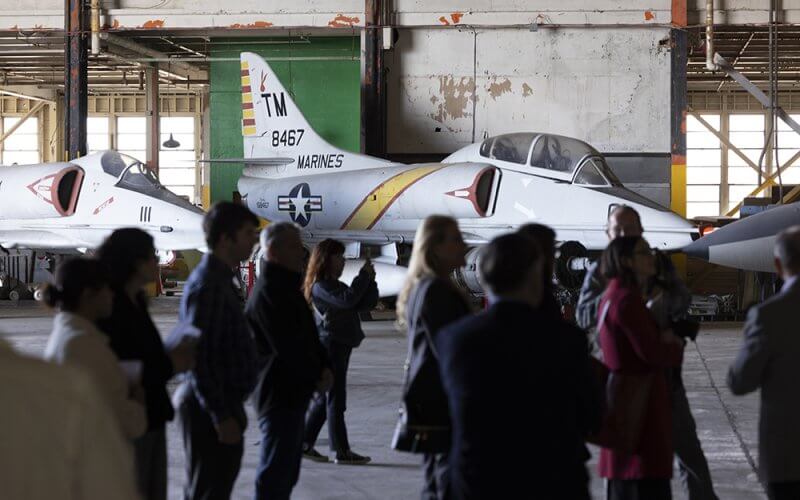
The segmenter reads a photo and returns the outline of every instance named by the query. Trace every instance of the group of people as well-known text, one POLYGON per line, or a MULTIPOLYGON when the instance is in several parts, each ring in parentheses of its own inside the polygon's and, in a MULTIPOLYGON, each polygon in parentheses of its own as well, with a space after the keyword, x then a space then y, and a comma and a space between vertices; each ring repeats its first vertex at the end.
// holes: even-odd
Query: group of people
MULTIPOLYGON (((148 312, 145 287, 157 277, 157 258, 152 237, 135 228, 116 230, 92 256, 69 259, 59 265, 54 283, 43 290, 43 300, 57 311, 43 361, 27 358, 0 343, 0 395, 24 394, 27 402, 0 413, 0 422, 24 427, 8 436, 8 453, 0 453, 0 470, 20 473, 3 486, 12 498, 167 498, 167 422, 178 416, 186 454, 185 499, 229 499, 240 469, 247 418, 245 401, 252 396, 261 435, 255 499, 288 499, 299 477, 302 459, 343 464, 366 464, 371 458, 352 451, 345 422, 347 375, 351 353, 364 339, 359 313, 373 309, 379 300, 374 268, 368 259, 350 284, 342 282, 346 246, 335 240, 321 241, 308 257, 297 225, 275 222, 259 232, 259 219, 242 205, 222 201, 206 214, 203 227, 209 250, 185 283, 176 329, 163 341, 148 312), (248 298, 234 283, 237 267, 250 256, 260 238, 261 272, 248 298), (327 419, 332 458, 318 451, 314 444, 327 419), (170 398, 166 383, 183 373, 181 385, 170 398), (28 468, 44 470, 33 478, 28 468)), ((587 441, 602 443, 598 472, 606 481, 606 497, 612 500, 669 499, 674 455, 690 500, 717 499, 682 383, 681 368, 684 346, 693 333, 685 324, 689 295, 668 258, 649 249, 638 213, 622 205, 609 212, 607 249, 587 273, 577 308, 577 325, 563 317, 551 283, 556 249, 555 231, 544 225, 529 224, 486 243, 477 264, 487 297, 481 309, 452 280, 453 271, 465 265, 466 247, 456 220, 445 216, 428 216, 417 229, 405 283, 397 301, 398 326, 407 333, 408 345, 400 418, 392 443, 394 449, 422 454, 424 499, 517 498, 590 499, 587 441), (600 440, 609 426, 610 407, 625 405, 611 394, 611 378, 636 382, 643 397, 633 449, 600 440)), ((751 311, 746 327, 746 343, 728 374, 731 390, 738 395, 762 387, 761 466, 772 499, 798 498, 800 470, 791 468, 800 407, 790 395, 800 345, 785 328, 800 289, 800 229, 790 229, 777 239, 776 264, 786 283, 781 294, 751 311)))

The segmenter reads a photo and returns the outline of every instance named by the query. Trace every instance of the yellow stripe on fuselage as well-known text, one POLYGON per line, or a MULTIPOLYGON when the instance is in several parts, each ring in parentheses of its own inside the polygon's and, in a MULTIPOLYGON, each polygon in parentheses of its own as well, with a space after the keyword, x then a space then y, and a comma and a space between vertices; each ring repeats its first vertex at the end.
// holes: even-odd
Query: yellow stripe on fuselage
POLYGON ((372 228, 391 206, 400 195, 415 183, 425 177, 445 167, 447 165, 438 165, 413 168, 401 173, 387 180, 371 191, 344 223, 341 230, 367 230, 372 228))

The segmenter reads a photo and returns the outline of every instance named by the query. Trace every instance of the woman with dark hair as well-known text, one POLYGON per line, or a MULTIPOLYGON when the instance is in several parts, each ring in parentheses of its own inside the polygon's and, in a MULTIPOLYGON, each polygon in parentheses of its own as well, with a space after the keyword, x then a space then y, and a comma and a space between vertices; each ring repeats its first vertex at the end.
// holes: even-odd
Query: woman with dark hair
POLYGON ((123 434, 131 440, 140 436, 145 432, 146 422, 144 407, 135 398, 140 399, 141 388, 130 382, 113 351, 109 348, 106 336, 94 324, 112 313, 112 295, 107 278, 106 268, 96 260, 84 258, 72 258, 61 263, 56 272, 55 283, 46 285, 42 292, 42 300, 46 305, 59 311, 55 316, 53 329, 44 352, 45 359, 60 364, 78 366, 84 369, 95 382, 116 416, 123 434))
POLYGON ((371 310, 378 302, 378 290, 375 280, 375 269, 369 261, 364 264, 350 286, 339 280, 343 272, 345 263, 343 243, 327 238, 314 248, 309 261, 303 286, 304 295, 314 308, 320 339, 326 348, 334 379, 333 386, 324 396, 313 399, 307 413, 303 452, 304 457, 316 461, 328 461, 327 457, 314 450, 314 444, 327 417, 331 451, 335 452, 335 463, 340 464, 364 464, 370 461, 370 457, 358 455, 350 449, 344 417, 346 406, 346 378, 352 349, 359 346, 364 337, 358 312, 371 310))
POLYGON ((670 482, 673 454, 669 383, 665 368, 680 366, 684 342, 667 330, 660 332, 655 318, 645 305, 646 286, 656 271, 653 253, 643 237, 618 237, 612 241, 602 255, 601 268, 608 284, 598 309, 598 324, 603 361, 612 374, 647 375, 651 377, 637 452, 627 453, 616 449, 602 448, 599 463, 599 476, 607 478, 607 500, 662 500, 671 498, 670 482))
POLYGON ((167 496, 167 455, 165 426, 175 415, 166 387, 167 382, 174 374, 192 368, 194 345, 185 341, 169 352, 165 350, 161 337, 148 312, 144 287, 158 278, 158 261, 155 251, 153 239, 147 232, 134 228, 123 228, 115 231, 106 239, 97 252, 97 257, 109 270, 110 283, 113 294, 113 308, 110 316, 97 323, 110 340, 110 346, 120 360, 137 362, 141 364, 141 382, 143 386, 147 418, 147 433, 134 442, 138 484, 141 493, 146 500, 164 500, 167 496))

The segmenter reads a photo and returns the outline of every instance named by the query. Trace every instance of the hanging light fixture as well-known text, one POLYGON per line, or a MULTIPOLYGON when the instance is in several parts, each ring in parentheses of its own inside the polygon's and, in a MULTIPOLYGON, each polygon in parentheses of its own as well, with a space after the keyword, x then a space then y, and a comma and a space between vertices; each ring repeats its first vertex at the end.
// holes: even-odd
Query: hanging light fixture
POLYGON ((162 146, 166 148, 172 149, 176 148, 180 146, 180 142, 174 139, 172 133, 170 133, 169 139, 168 139, 162 143, 162 146))
MULTIPOLYGON (((180 142, 174 139, 173 135, 170 131, 169 139, 168 139, 161 144, 165 148, 172 149, 180 147, 180 142)), ((169 102, 168 100, 167 112, 168 110, 168 118, 172 117, 171 116, 169 102)))

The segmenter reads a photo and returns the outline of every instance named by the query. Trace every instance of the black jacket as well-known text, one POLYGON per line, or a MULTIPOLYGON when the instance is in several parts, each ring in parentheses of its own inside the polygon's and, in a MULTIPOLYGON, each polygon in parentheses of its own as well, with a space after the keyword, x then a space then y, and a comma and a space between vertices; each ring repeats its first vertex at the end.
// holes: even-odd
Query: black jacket
POLYGON ((325 280, 316 282, 312 288, 312 302, 324 319, 318 318, 317 326, 321 337, 330 339, 353 348, 359 346, 364 337, 358 312, 368 311, 375 307, 379 297, 378 290, 375 280, 370 278, 361 271, 350 286, 338 280, 325 280))
POLYGON ((312 311, 301 292, 302 276, 274 263, 265 263, 245 308, 245 314, 258 348, 260 373, 254 395, 256 408, 260 416, 274 408, 293 409, 305 409, 327 364, 326 352, 319 339, 312 311))
POLYGON ((442 426, 450 426, 450 420, 447 401, 442 388, 437 358, 427 339, 429 335, 433 342, 439 336, 443 327, 471 313, 469 305, 452 283, 440 278, 427 278, 420 281, 410 294, 406 310, 409 346, 407 379, 404 389, 404 399, 410 420, 417 425, 442 426))
POLYGON ((513 498, 532 487, 532 477, 536 478, 535 487, 541 499, 586 498, 586 472, 578 455, 586 434, 593 425, 587 421, 583 413, 597 414, 586 343, 576 331, 568 333, 550 317, 524 303, 500 301, 482 313, 459 321, 442 330, 436 339, 444 388, 450 406, 453 440, 449 458, 454 498, 513 498))
POLYGON ((120 360, 138 360, 142 362, 142 384, 145 391, 148 430, 158 430, 174 417, 174 410, 165 386, 174 374, 171 360, 166 352, 160 335, 149 314, 144 296, 140 296, 134 304, 125 292, 114 292, 113 308, 111 317, 98 322, 98 327, 110 337, 110 346, 120 360))

